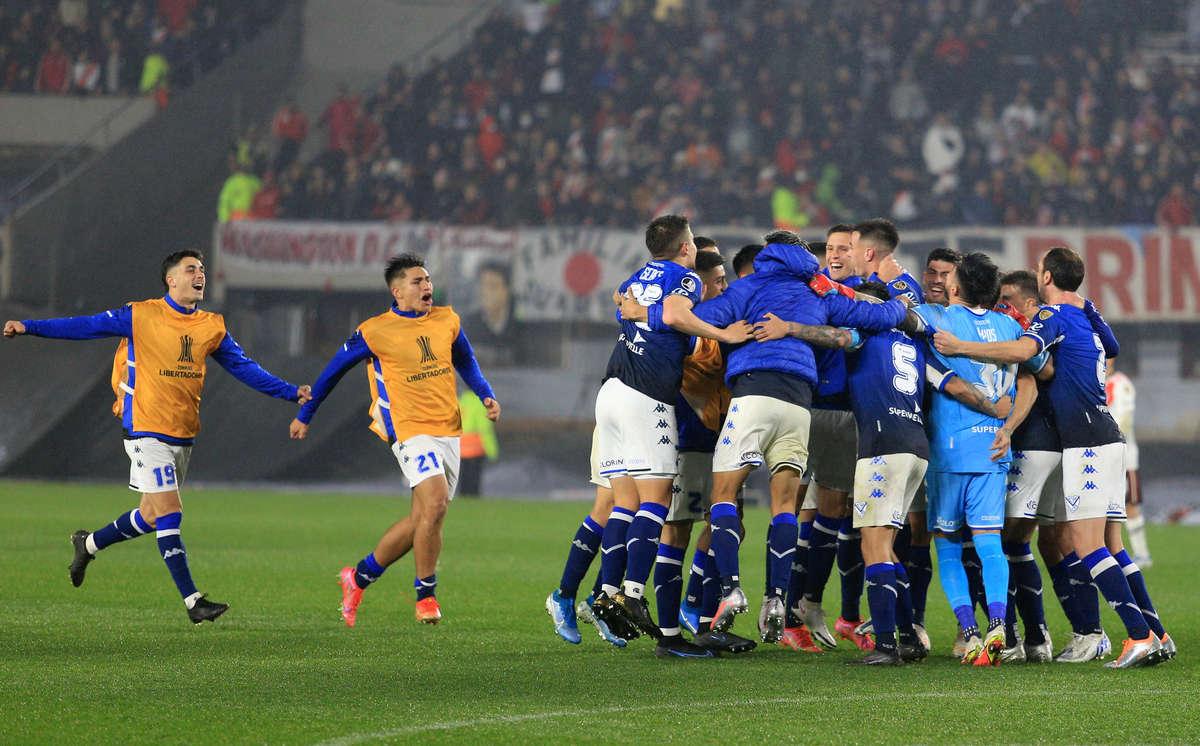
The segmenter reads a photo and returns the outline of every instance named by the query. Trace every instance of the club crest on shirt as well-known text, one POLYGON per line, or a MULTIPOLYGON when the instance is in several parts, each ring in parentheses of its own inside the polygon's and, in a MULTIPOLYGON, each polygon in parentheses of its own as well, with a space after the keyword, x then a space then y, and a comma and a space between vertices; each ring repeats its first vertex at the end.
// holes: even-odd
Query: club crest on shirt
POLYGON ((1043 321, 1049 319, 1054 313, 1048 309, 1043 309, 1038 315, 1038 319, 1043 321))
POLYGON ((892 286, 895 290, 902 291, 906 290, 908 286, 904 280, 899 280, 894 282, 892 286))

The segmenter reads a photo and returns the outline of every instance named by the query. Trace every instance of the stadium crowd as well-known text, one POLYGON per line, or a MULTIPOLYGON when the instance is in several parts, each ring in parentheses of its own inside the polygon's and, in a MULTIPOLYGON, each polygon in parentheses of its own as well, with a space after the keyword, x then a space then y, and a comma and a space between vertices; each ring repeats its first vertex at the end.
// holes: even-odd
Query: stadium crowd
POLYGON ((30 93, 48 95, 122 95, 188 86, 196 76, 214 67, 274 16, 283 3, 274 0, 73 0, 8 0, 0 5, 0 93, 30 93))
MULTIPOLYGON (((567 224, 629 227, 660 213, 683 212, 711 224, 774 225, 782 229, 831 224, 852 215, 885 214, 902 226, 1045 224, 1193 224, 1200 152, 1200 85, 1194 70, 1145 64, 1134 46, 1141 30, 1178 27, 1176 3, 962 0, 929 3, 779 0, 671 12, 649 0, 580 0, 551 4, 532 2, 490 16, 461 53, 414 76, 397 66, 377 89, 362 97, 343 90, 320 117, 324 152, 309 163, 294 163, 298 142, 275 161, 257 159, 258 172, 274 171, 260 217, 339 220, 418 219, 501 226, 567 224)), ((306 137, 306 127, 275 133, 276 146, 306 137)), ((271 150, 265 135, 249 149, 271 150)))

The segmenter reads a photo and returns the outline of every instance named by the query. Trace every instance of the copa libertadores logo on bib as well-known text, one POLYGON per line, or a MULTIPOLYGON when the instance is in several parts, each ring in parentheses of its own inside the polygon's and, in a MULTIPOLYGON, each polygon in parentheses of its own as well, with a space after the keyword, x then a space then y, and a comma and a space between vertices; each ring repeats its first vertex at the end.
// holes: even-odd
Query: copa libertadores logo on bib
POLYGON ((181 351, 177 362, 184 362, 193 363, 195 362, 192 355, 193 339, 190 335, 184 335, 180 337, 181 351))
POLYGON ((421 364, 438 360, 432 350, 430 339, 426 336, 420 336, 416 339, 422 354, 421 364))

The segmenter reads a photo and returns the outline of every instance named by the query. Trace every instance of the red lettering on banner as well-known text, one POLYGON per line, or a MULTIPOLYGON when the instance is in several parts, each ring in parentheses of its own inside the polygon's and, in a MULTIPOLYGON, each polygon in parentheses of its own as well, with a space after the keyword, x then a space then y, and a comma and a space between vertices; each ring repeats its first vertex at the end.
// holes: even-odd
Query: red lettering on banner
POLYGON ((1135 305, 1128 284, 1135 270, 1134 255, 1127 240, 1109 236, 1088 236, 1084 242, 1084 254, 1088 287, 1088 295, 1100 311, 1104 312, 1106 306, 1104 288, 1109 288, 1116 297, 1119 304, 1122 315, 1132 315, 1135 311, 1135 305), (1118 265, 1115 272, 1104 272, 1104 255, 1115 256, 1118 265))
POLYGON ((1026 244, 1026 264, 1029 269, 1035 271, 1043 255, 1052 248, 1068 246, 1067 242, 1062 239, 1057 237, 1027 236, 1025 240, 1026 244))
POLYGON ((1170 253, 1169 262, 1171 281, 1171 312, 1183 312, 1188 310, 1185 283, 1185 279, 1190 286, 1193 308, 1200 299, 1200 272, 1197 268, 1191 240, 1175 234, 1170 241, 1170 253))
POLYGON ((366 236, 364 243, 363 254, 363 263, 368 265, 374 263, 378 258, 380 254, 380 242, 378 234, 374 232, 370 232, 366 236))
POLYGON ((1144 255, 1143 274, 1144 298, 1144 308, 1147 313, 1159 313, 1162 309, 1162 273, 1161 238, 1158 234, 1148 233, 1143 236, 1144 255))

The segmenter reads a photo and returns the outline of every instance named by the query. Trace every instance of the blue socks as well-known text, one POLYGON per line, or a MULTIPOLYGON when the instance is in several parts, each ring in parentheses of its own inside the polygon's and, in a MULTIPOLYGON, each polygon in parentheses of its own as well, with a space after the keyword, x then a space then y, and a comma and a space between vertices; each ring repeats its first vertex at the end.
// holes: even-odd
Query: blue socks
POLYGON ((1131 591, 1140 608, 1147 623, 1153 632, 1161 639, 1165 634, 1165 630, 1150 599, 1143 577, 1138 567, 1129 556, 1126 551, 1123 550, 1114 556, 1127 580, 1131 591))
POLYGON ((1090 630, 1084 627, 1080 615, 1077 602, 1071 588, 1068 561, 1064 559, 1047 568, 1055 594, 1075 634, 1088 634, 1090 630))
POLYGON ((935 536, 934 541, 936 548, 941 581, 943 588, 951 607, 964 631, 974 630, 978 635, 978 627, 975 620, 967 575, 962 562, 963 550, 961 537, 944 538, 935 536))
POLYGON ((805 582, 804 599, 818 605, 822 603, 824 590, 836 559, 837 539, 842 519, 829 517, 818 514, 813 524, 814 528, 810 536, 809 561, 805 582))
POLYGON ((188 566, 186 551, 180 535, 180 528, 182 517, 181 511, 157 517, 156 530, 158 547, 177 587, 189 608, 199 596, 188 566))
POLYGON ((974 535, 975 548, 982 566, 982 577, 986 597, 988 620, 1005 620, 1006 613, 1009 578, 1009 565, 1002 549, 1002 540, 998 534, 987 533, 974 535))
POLYGON ((809 553, 809 544, 813 522, 809 521, 799 524, 798 540, 795 554, 793 558, 786 597, 787 614, 785 623, 787 627, 799 626, 800 621, 793 611, 798 605, 802 597, 805 585, 809 553))
POLYGON ((898 595, 896 588, 895 564, 888 562, 873 564, 865 569, 865 578, 868 604, 874 625, 875 641, 876 649, 893 655, 897 654, 895 626, 898 595))
POLYGON ((576 533, 567 560, 560 583, 559 591, 561 598, 575 598, 579 586, 586 575, 602 543, 604 529, 588 515, 576 533))
POLYGON ((634 516, 632 512, 619 507, 614 507, 605 527, 602 539, 602 555, 601 574, 602 590, 611 597, 619 590, 622 579, 626 572, 627 551, 626 546, 627 533, 634 516))
POLYGON ((655 561, 658 545, 669 507, 647 502, 643 502, 629 527, 627 534, 627 563, 626 576, 623 585, 624 594, 637 600, 643 597, 646 584, 655 561))
POLYGON ((657 559, 654 570, 654 589, 661 634, 668 637, 680 634, 679 619, 681 594, 683 583, 682 566, 686 550, 661 543, 658 548, 657 559))
POLYGON ((850 622, 860 619, 860 602, 863 591, 865 565, 861 549, 861 533, 853 528, 853 516, 846 516, 840 527, 836 549, 836 561, 841 579, 841 617, 850 622))
POLYGON ((1144 616, 1132 593, 1121 567, 1106 547, 1101 547, 1090 554, 1083 560, 1104 597, 1118 614, 1125 625, 1130 639, 1139 640, 1146 639, 1150 633, 1150 629, 1144 616))
POLYGON ((378 580, 385 571, 386 568, 378 564, 372 552, 358 563, 354 577, 355 583, 360 590, 364 590, 372 583, 378 580))
POLYGON ((1081 625, 1085 631, 1081 634, 1101 633, 1102 629, 1100 622, 1097 588, 1088 569, 1078 557, 1074 551, 1065 557, 1069 572, 1071 592, 1075 600, 1081 625))
POLYGON ((708 559, 707 552, 697 549, 694 554, 688 580, 684 605, 691 608, 699 609, 702 603, 705 572, 708 559))
POLYGON ((910 582, 902 562, 893 563, 896 582, 897 600, 895 614, 895 625, 901 632, 913 632, 913 612, 910 591, 910 582))
POLYGON ((414 587, 416 591, 417 601, 421 601, 435 596, 436 584, 437 586, 436 573, 424 578, 414 578, 414 587))
POLYGON ((734 503, 717 503, 712 506, 711 512, 712 534, 712 550, 721 579, 721 589, 722 597, 726 596, 735 588, 740 586, 739 569, 740 523, 734 503))
POLYGON ((914 624, 924 625, 925 614, 928 589, 932 581, 933 573, 932 557, 929 546, 910 545, 909 552, 909 557, 905 567, 911 582, 911 596, 912 600, 914 624))
POLYGON ((773 517, 768 537, 768 546, 771 558, 769 582, 769 596, 784 598, 790 583, 792 564, 799 536, 799 526, 795 515, 787 511, 773 517))
POLYGON ((91 534, 88 539, 88 551, 93 554, 113 544, 136 538, 148 532, 152 529, 141 516, 137 509, 121 515, 113 522, 91 534))
MULTIPOLYGON (((1011 600, 1019 611, 1026 630, 1026 641, 1034 645, 1044 644, 1045 613, 1042 598, 1043 585, 1040 572, 1028 542, 1023 543, 1009 542, 1003 547, 1009 563, 1011 600)), ((1009 615, 1015 622, 1015 614, 1011 611, 1009 615)))

